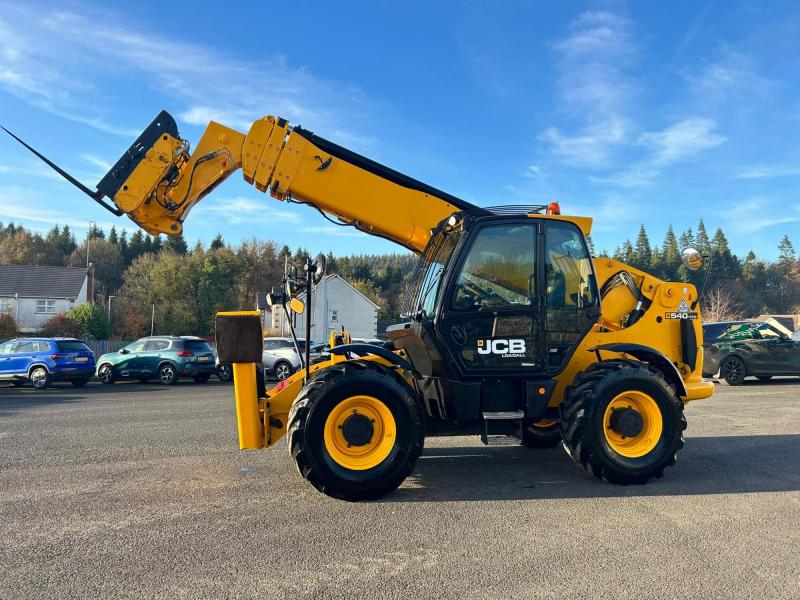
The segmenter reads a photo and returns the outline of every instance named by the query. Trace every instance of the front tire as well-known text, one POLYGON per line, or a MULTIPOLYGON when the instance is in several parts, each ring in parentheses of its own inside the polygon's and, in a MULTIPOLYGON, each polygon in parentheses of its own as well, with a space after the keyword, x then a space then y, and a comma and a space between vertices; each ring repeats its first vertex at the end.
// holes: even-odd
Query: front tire
POLYGON ((653 478, 661 477, 665 468, 676 463, 676 453, 684 446, 683 432, 686 427, 682 403, 673 388, 658 370, 644 363, 630 360, 610 360, 593 364, 576 378, 560 408, 562 433, 565 447, 573 459, 598 478, 617 484, 642 484, 653 478))
POLYGON ((548 448, 556 446, 562 441, 561 429, 558 421, 547 419, 542 419, 534 423, 531 423, 528 427, 523 430, 523 443, 526 447, 533 448, 548 448))
POLYGON ((72 385, 75 387, 83 387, 87 385, 89 381, 90 378, 86 377, 83 378, 71 380, 72 385))
POLYGON ((274 365, 273 370, 275 376, 278 381, 283 381, 289 378, 293 374, 294 370, 291 364, 287 362, 283 361, 279 361, 274 365))
POLYGON ((743 384, 747 373, 745 364, 743 360, 736 356, 728 356, 722 363, 720 369, 720 375, 725 382, 731 386, 738 386, 743 384))
POLYGON ((101 383, 109 385, 114 383, 116 379, 113 369, 111 365, 106 363, 106 364, 101 365, 98 369, 97 375, 101 383))
POLYGON ((395 490, 412 471, 424 445, 423 413, 412 390, 392 369, 372 362, 350 361, 329 367, 317 373, 301 391, 289 414, 288 427, 288 445, 298 470, 317 490, 331 497, 352 501, 375 499, 395 490))
POLYGON ((51 381, 49 373, 45 367, 36 367, 30 371, 29 378, 34 389, 41 390, 45 389, 49 386, 51 381))
POLYGON ((165 363, 159 367, 158 374, 159 379, 162 385, 175 385, 178 381, 178 374, 176 369, 173 365, 169 363, 165 363))

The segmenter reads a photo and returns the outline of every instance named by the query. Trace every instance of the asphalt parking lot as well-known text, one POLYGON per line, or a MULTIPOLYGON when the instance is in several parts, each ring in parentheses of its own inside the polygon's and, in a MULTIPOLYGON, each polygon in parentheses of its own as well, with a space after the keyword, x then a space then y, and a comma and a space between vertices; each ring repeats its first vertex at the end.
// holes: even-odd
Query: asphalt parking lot
POLYGON ((576 467, 560 449, 486 448, 475 438, 435 438, 428 441, 413 478, 383 502, 348 504, 320 495, 297 475, 283 443, 269 451, 238 452, 231 386, 214 381, 204 386, 185 382, 171 388, 127 382, 108 388, 94 383, 83 389, 60 385, 44 392, 0 386, 0 598, 285 598, 307 597, 414 598, 605 597, 625 598, 800 597, 800 379, 787 379, 735 388, 719 386, 713 399, 688 406, 687 446, 665 477, 646 486, 619 487, 599 482, 576 467))

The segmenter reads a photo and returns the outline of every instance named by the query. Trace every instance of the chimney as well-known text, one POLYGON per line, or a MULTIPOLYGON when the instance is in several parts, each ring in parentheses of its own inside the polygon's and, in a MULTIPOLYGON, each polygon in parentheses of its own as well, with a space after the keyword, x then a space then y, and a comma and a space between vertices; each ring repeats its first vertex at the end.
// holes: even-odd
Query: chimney
POLYGON ((94 305, 94 278, 95 268, 93 263, 89 263, 87 270, 87 302, 94 305))

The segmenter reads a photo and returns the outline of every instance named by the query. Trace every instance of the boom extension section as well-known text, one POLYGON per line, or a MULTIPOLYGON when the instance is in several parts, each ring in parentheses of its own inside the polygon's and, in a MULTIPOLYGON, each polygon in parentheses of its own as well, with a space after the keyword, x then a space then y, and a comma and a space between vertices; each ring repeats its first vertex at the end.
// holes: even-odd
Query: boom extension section
POLYGON ((454 212, 463 210, 480 211, 477 207, 317 136, 299 127, 292 127, 282 118, 267 116, 254 122, 246 135, 215 122, 210 122, 192 153, 186 141, 180 138, 175 120, 163 110, 144 131, 97 185, 97 192, 93 192, 18 138, 14 137, 60 174, 115 214, 125 214, 151 234, 181 235, 184 221, 195 204, 240 167, 246 181, 279 200, 307 204, 317 209, 336 224, 351 225, 367 233, 386 238, 416 252, 423 250, 435 226, 454 212), (116 210, 103 201, 104 196, 113 200, 116 210))

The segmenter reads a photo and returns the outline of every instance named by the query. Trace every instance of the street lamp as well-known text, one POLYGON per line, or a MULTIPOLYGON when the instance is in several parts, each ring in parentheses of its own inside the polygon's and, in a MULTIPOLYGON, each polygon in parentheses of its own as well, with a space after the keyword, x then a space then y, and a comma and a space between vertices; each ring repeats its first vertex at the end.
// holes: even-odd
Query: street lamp
POLYGON ((87 253, 86 260, 86 266, 88 270, 90 263, 90 243, 91 239, 90 235, 94 230, 97 224, 93 221, 88 222, 90 226, 87 231, 86 252, 87 253))
POLYGON ((118 297, 115 295, 108 295, 108 318, 110 331, 113 336, 112 316, 111 311, 112 299, 118 297))

